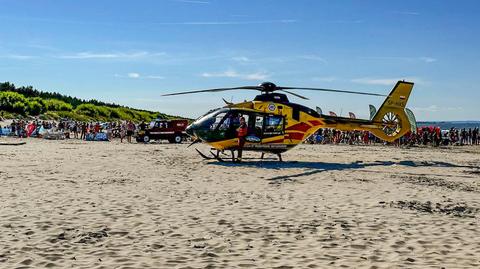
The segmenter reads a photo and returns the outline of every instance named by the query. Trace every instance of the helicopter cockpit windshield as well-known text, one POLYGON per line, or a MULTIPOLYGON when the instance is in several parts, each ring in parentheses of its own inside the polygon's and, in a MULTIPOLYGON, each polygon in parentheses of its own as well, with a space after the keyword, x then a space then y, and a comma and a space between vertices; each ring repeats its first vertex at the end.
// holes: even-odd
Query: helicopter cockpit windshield
POLYGON ((206 141, 213 141, 223 139, 221 134, 217 131, 220 124, 228 113, 229 109, 218 109, 201 117, 192 124, 192 128, 196 136, 206 141))
POLYGON ((205 141, 215 141, 227 139, 231 139, 236 138, 236 129, 240 126, 239 118, 240 116, 247 117, 247 121, 249 116, 245 113, 227 108, 216 110, 202 117, 192 124, 193 130, 194 128, 195 135, 205 141))
POLYGON ((228 109, 219 109, 205 115, 200 118, 193 123, 195 124, 197 129, 212 130, 214 130, 219 123, 225 116, 228 111, 228 109))

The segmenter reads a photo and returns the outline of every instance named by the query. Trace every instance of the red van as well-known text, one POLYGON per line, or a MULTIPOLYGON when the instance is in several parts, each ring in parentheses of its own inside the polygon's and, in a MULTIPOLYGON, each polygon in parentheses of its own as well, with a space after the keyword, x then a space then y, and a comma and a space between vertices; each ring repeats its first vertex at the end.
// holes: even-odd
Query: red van
POLYGON ((188 125, 188 120, 165 120, 160 120, 152 121, 145 131, 140 130, 137 134, 136 138, 137 142, 142 142, 146 143, 152 140, 167 140, 171 143, 181 143, 187 136, 185 130, 188 125))

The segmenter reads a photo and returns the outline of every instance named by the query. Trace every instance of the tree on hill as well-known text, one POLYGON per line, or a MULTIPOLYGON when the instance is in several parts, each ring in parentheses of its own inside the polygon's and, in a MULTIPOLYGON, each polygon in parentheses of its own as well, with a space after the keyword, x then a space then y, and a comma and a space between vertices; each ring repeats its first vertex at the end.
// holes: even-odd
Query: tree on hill
POLYGON ((114 107, 119 107, 119 105, 112 103, 107 103, 99 101, 94 99, 90 100, 83 100, 78 98, 65 95, 55 92, 46 92, 35 89, 31 86, 23 87, 25 86, 19 87, 15 87, 14 83, 7 82, 3 82, 5 83, 0 83, 0 92, 6 92, 4 91, 15 92, 19 93, 27 97, 39 97, 45 99, 55 99, 63 101, 66 103, 71 104, 75 109, 79 105, 86 103, 90 103, 96 105, 114 107))
POLYGON ((70 118, 75 120, 86 121, 92 120, 99 121, 124 120, 143 121, 149 121, 155 118, 175 118, 162 113, 126 107, 111 103, 107 103, 93 99, 88 101, 54 92, 50 93, 37 90, 30 86, 26 87, 16 87, 10 82, 0 83, 0 111, 4 111, 23 116, 34 116, 43 115, 44 118, 70 118))

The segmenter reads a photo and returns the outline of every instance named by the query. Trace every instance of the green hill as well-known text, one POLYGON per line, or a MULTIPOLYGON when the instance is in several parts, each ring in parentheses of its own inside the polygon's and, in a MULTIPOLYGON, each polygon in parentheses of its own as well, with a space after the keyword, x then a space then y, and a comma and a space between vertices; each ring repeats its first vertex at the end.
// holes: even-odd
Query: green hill
POLYGON ((4 118, 22 118, 31 116, 38 117, 42 119, 53 119, 68 118, 80 121, 113 121, 118 120, 149 121, 155 118, 178 118, 158 112, 136 109, 111 103, 107 103, 96 100, 84 100, 54 92, 54 93, 40 91, 31 87, 16 87, 10 82, 0 83, 0 116, 4 118))

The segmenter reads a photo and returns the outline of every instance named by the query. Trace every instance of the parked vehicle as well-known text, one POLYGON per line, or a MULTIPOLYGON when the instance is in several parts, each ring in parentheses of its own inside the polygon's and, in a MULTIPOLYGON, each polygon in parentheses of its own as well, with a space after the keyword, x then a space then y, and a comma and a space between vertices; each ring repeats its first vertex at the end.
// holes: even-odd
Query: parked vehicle
POLYGON ((147 143, 152 140, 167 140, 171 143, 181 143, 187 136, 185 130, 188 125, 188 120, 168 120, 158 119, 151 122, 149 126, 144 131, 140 130, 137 134, 136 138, 137 142, 142 142, 147 143))

